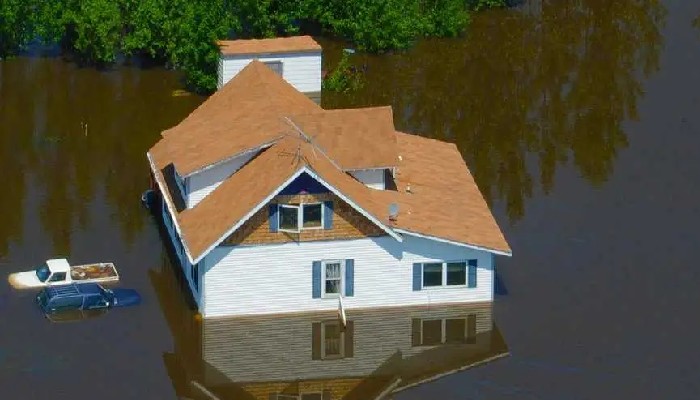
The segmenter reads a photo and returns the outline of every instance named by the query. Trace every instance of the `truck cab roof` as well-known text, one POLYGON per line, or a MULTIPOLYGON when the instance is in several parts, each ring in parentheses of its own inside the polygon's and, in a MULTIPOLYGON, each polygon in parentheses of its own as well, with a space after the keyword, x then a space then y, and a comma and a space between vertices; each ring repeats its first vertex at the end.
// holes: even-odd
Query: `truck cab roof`
POLYGON ((70 271, 70 265, 66 258, 61 258, 59 259, 50 259, 46 261, 46 265, 52 273, 59 272, 66 272, 66 273, 70 271))

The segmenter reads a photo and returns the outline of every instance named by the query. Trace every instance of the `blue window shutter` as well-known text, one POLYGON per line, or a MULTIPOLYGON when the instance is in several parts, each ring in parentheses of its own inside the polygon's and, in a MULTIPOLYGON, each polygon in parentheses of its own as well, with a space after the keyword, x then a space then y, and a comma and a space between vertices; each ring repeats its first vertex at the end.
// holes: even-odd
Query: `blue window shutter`
POLYGON ((471 288, 475 288, 477 285, 477 260, 475 259, 470 259, 472 260, 468 260, 468 287, 471 288))
POLYGON ((354 259, 345 259, 345 296, 350 297, 354 295, 354 259))
POLYGON ((326 229, 332 229, 333 223, 333 202, 331 201, 326 201, 323 203, 324 209, 324 213, 323 228, 326 229))
POLYGON ((422 264, 420 263, 414 263, 413 266, 413 291, 420 291, 422 288, 421 276, 422 272, 422 264))
POLYGON ((321 261, 313 261, 312 266, 312 298, 321 298, 321 261))
POLYGON ((278 205, 274 203, 273 203, 269 205, 269 231, 272 232, 277 232, 278 230, 278 205))

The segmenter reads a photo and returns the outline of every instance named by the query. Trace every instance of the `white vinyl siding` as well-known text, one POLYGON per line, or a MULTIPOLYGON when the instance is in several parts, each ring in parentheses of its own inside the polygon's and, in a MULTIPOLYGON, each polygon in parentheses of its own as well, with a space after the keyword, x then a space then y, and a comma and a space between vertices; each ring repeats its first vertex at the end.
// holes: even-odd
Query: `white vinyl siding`
POLYGON ((242 55, 230 55, 222 56, 222 65, 220 71, 219 84, 219 88, 224 85, 237 74, 255 58, 262 62, 281 62, 283 78, 298 90, 303 93, 321 92, 321 50, 315 52, 307 52, 276 54, 242 55))
POLYGON ((218 316, 312 311, 319 310, 337 310, 338 299, 312 298, 312 263, 317 260, 354 259, 354 296, 344 298, 345 309, 389 306, 422 305, 458 302, 488 302, 493 300, 493 276, 492 259, 490 253, 405 235, 403 243, 386 236, 353 240, 307 242, 252 246, 218 247, 206 256, 206 268, 203 276, 204 316, 218 316), (478 259, 477 277, 479 284, 475 289, 456 286, 413 291, 413 263, 449 260, 463 260, 478 259))
POLYGON ((368 169, 366 170, 360 170, 348 171, 352 176, 367 186, 374 189, 381 190, 385 190, 385 169, 368 169))
POLYGON ((193 208, 203 199, 217 188, 223 181, 229 177, 254 157, 259 152, 255 151, 251 151, 201 171, 192 175, 187 178, 187 185, 189 193, 187 197, 187 208, 193 208))

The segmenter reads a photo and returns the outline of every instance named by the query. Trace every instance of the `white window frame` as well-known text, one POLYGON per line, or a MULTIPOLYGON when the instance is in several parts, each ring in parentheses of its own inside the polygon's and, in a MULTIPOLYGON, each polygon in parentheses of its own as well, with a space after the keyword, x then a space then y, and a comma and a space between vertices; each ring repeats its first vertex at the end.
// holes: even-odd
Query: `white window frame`
MULTIPOLYGON (((464 260, 454 260, 452 261, 426 261, 421 263, 421 288, 429 290, 431 289, 446 288, 459 288, 468 287, 469 283, 469 266, 468 261, 464 260), (457 284, 447 285, 447 264, 451 264, 453 263, 463 263, 465 266, 465 280, 464 284, 457 284), (432 286, 425 286, 424 281, 424 268, 425 264, 438 264, 439 262, 441 265, 441 284, 432 286)), ((478 274, 478 268, 477 271, 478 274)))
POLYGON ((346 271, 345 264, 345 260, 325 260, 321 262, 322 269, 321 280, 321 298, 337 298, 341 296, 345 291, 345 275, 346 271), (340 293, 326 293, 326 278, 327 264, 340 264, 340 293))
POLYGON ((278 222, 278 230, 284 232, 290 232, 297 233, 301 230, 299 228, 300 226, 300 217, 301 219, 300 210, 300 205, 284 204, 278 204, 278 210, 277 214, 278 222), (282 212, 281 212, 283 208, 288 209, 296 209, 297 213, 297 226, 296 230, 286 228, 282 228, 282 224, 281 217, 282 212))
POLYGON ((284 232, 298 233, 304 230, 313 230, 324 229, 325 213, 325 208, 323 202, 313 202, 311 203, 289 204, 278 204, 277 221, 278 230, 284 232), (320 225, 316 227, 304 227, 303 214, 303 208, 306 206, 311 206, 314 205, 320 205, 321 209, 321 221, 320 225), (292 229, 282 228, 281 223, 281 208, 293 209, 297 209, 297 226, 296 230, 292 229))

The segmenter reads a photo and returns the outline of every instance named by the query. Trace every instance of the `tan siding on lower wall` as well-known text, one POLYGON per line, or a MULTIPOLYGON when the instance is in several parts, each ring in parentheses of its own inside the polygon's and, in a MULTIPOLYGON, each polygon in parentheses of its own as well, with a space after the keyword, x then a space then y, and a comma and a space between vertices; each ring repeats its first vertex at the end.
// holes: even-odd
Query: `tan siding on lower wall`
POLYGON ((222 243, 226 245, 253 244, 266 244, 343 239, 353 239, 386 235, 384 231, 366 218, 349 205, 333 194, 309 194, 305 195, 284 195, 276 196, 271 203, 288 204, 311 203, 316 202, 333 201, 334 210, 333 215, 333 228, 328 230, 320 229, 313 229, 303 230, 299 233, 279 232, 270 232, 269 223, 269 205, 265 206, 259 211, 240 228, 222 243))
MULTIPOLYGON (((335 313, 313 313, 255 317, 206 319, 202 321, 202 359, 230 381, 238 384, 257 397, 287 388, 292 391, 317 391, 328 389, 334 392, 333 400, 341 398, 361 382, 371 376, 378 378, 394 376, 404 371, 393 362, 409 359, 441 346, 414 346, 412 340, 412 324, 415 319, 465 318, 469 315, 475 315, 477 339, 473 344, 448 345, 452 349, 471 355, 486 354, 490 349, 490 333, 494 327, 491 304, 461 304, 452 305, 352 311, 347 313, 347 319, 353 323, 353 357, 322 360, 312 358, 312 327, 315 322, 334 321, 335 313)), ((205 379, 207 385, 226 384, 212 377, 205 379)), ((434 361, 433 369, 440 370, 440 359, 434 361)))

